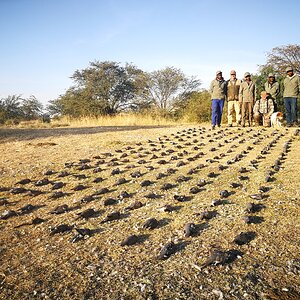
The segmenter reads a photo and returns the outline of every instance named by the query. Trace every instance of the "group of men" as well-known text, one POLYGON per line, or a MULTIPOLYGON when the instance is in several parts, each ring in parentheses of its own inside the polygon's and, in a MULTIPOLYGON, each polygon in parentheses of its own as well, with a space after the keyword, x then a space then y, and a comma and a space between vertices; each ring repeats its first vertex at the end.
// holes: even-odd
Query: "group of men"
MULTIPOLYGON (((277 104, 280 91, 280 85, 275 79, 275 75, 270 73, 264 87, 265 90, 261 93, 261 97, 257 101, 257 88, 255 82, 253 81, 249 72, 244 73, 244 80, 237 79, 235 70, 230 71, 230 79, 225 81, 220 70, 216 72, 216 77, 211 83, 210 90, 212 101, 212 129, 221 125, 222 116, 224 104, 226 99, 228 103, 228 127, 233 126, 233 118, 235 117, 236 123, 244 128, 247 122, 249 126, 262 124, 265 126, 270 126, 270 118, 273 112, 277 111, 277 104)), ((294 72, 292 67, 286 67, 286 77, 283 82, 283 96, 287 126, 289 127, 297 124, 297 99, 300 95, 300 78, 294 72)))

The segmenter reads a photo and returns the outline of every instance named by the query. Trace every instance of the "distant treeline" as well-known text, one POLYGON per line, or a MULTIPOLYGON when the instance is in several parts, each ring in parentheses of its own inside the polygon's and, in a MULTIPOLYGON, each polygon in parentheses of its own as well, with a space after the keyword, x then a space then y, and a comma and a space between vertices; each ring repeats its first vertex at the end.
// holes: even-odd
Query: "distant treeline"
MULTIPOLYGON (((148 113, 176 119, 183 118, 190 121, 205 122, 210 120, 211 100, 208 91, 201 89, 201 82, 194 76, 188 77, 181 70, 174 67, 167 67, 163 69, 151 72, 145 72, 132 64, 127 63, 123 65, 112 61, 95 61, 90 63, 88 67, 82 70, 76 70, 72 76, 73 84, 65 93, 54 100, 50 100, 45 108, 33 95, 26 99, 16 95, 9 96, 0 100, 0 123, 5 124, 17 123, 22 120, 32 120, 39 119, 44 117, 44 121, 50 120, 45 115, 53 117, 68 116, 74 118, 85 116, 113 115, 126 112, 148 113)), ((253 76, 260 93, 264 88, 264 84, 270 72, 275 73, 277 81, 281 82, 284 77, 284 69, 288 66, 292 66, 297 74, 300 75, 300 45, 288 45, 274 48, 267 55, 267 63, 260 67, 258 73, 253 76)))

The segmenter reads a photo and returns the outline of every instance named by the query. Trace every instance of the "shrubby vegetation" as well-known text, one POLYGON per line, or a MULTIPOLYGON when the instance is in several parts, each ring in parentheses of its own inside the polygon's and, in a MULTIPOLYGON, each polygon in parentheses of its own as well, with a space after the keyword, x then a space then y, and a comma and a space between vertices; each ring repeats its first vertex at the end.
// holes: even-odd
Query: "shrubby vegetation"
MULTIPOLYGON (((210 95, 206 90, 200 89, 201 82, 194 77, 188 77, 181 70, 174 67, 169 67, 151 72, 145 72, 132 64, 127 63, 123 66, 119 63, 111 61, 94 61, 86 68, 82 70, 76 70, 72 76, 73 84, 64 94, 49 102, 46 108, 48 115, 72 118, 112 116, 122 113, 134 113, 151 117, 155 119, 160 118, 176 120, 185 120, 189 122, 206 122, 211 120, 211 106, 210 95)), ((292 66, 297 74, 300 75, 300 45, 288 45, 274 48, 267 55, 266 65, 260 66, 258 73, 253 76, 258 88, 258 96, 264 88, 269 72, 275 73, 277 81, 281 84, 285 75, 286 66, 292 66)), ((43 106, 34 96, 24 99, 16 94, 0 100, 0 124, 14 124, 22 120, 34 120, 38 119, 47 120, 43 114, 43 106)), ((279 109, 283 111, 282 93, 279 98, 279 109)), ((224 118, 226 119, 226 106, 225 104, 224 118)))

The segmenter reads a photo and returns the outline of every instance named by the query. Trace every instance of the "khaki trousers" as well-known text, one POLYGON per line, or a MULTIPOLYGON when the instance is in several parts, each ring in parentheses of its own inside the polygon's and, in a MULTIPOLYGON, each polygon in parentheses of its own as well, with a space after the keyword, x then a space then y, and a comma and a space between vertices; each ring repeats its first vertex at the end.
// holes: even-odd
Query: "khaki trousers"
POLYGON ((240 104, 238 100, 232 100, 228 101, 228 124, 231 125, 233 121, 233 117, 235 114, 235 119, 237 123, 239 123, 241 119, 240 110, 240 104))
POLYGON ((241 122, 242 126, 244 126, 246 122, 247 119, 250 127, 251 125, 252 127, 253 113, 253 102, 242 102, 242 118, 241 122))

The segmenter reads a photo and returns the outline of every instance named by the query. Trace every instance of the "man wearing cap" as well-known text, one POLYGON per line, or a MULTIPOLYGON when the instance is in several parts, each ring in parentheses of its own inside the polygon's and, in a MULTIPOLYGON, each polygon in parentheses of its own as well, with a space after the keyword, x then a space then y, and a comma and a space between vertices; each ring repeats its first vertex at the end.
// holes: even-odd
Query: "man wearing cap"
POLYGON ((241 124, 244 128, 245 126, 246 120, 248 120, 249 127, 250 126, 252 126, 253 116, 253 109, 254 103, 256 99, 256 86, 254 82, 252 81, 251 76, 249 72, 247 72, 243 75, 245 80, 241 83, 239 91, 239 102, 240 100, 242 107, 241 120, 241 124))
POLYGON ((226 86, 227 88, 226 82, 222 76, 222 72, 217 70, 216 75, 216 79, 215 79, 211 82, 210 89, 211 96, 212 102, 212 129, 216 128, 214 127, 216 126, 220 127, 221 123, 222 115, 226 93, 226 86))
POLYGON ((228 111, 228 126, 232 128, 233 117, 235 114, 235 119, 238 125, 239 123, 240 125, 241 116, 240 112, 239 95, 239 89, 241 84, 240 80, 236 78, 236 72, 237 71, 233 70, 230 73, 230 78, 227 82, 227 91, 228 111))
POLYGON ((299 76, 298 76, 293 72, 293 68, 291 67, 287 67, 286 69, 286 73, 287 75, 283 82, 284 91, 283 92, 283 97, 286 115, 287 126, 289 127, 293 125, 293 124, 296 125, 297 121, 297 98, 299 97, 300 93, 300 81, 299 76))
POLYGON ((265 90, 268 94, 268 97, 273 100, 274 106, 274 111, 277 111, 277 99, 280 92, 280 88, 279 83, 275 80, 275 76, 273 73, 269 73, 267 82, 265 83, 264 88, 265 86, 265 90))

